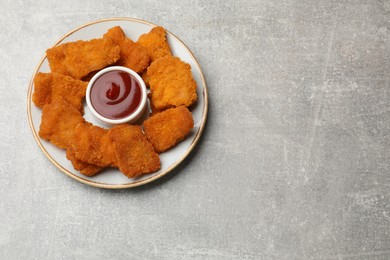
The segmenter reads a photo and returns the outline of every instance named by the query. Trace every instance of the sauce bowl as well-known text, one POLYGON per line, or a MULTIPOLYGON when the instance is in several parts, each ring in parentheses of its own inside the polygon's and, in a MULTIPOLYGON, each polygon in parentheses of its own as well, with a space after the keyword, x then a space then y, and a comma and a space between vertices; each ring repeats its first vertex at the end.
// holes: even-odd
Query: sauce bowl
POLYGON ((86 91, 86 102, 88 107, 94 116, 101 121, 109 125, 113 125, 125 123, 134 123, 141 117, 147 105, 147 96, 146 85, 140 76, 134 71, 126 67, 118 66, 112 66, 104 69, 95 74, 89 82, 86 91))

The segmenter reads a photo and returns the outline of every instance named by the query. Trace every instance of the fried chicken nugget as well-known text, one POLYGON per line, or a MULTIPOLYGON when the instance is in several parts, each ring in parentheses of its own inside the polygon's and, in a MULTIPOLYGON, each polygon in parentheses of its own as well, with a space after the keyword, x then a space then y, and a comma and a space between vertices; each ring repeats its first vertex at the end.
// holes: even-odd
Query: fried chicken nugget
POLYGON ((77 125, 74 130, 69 146, 72 150, 75 158, 85 163, 96 165, 101 167, 116 166, 116 158, 113 145, 107 134, 108 130, 97 126, 95 126, 88 122, 84 122, 77 125))
POLYGON ((77 109, 83 113, 83 100, 86 94, 86 90, 89 83, 79 80, 73 79, 72 77, 66 76, 57 73, 53 73, 52 92, 52 100, 56 100, 58 97, 62 97, 77 109))
POLYGON ((87 163, 77 159, 75 156, 74 151, 69 147, 66 151, 66 158, 71 161, 72 165, 73 165, 74 169, 85 175, 90 177, 95 175, 100 172, 103 168, 96 165, 87 163))
POLYGON ((191 130, 194 126, 193 118, 191 113, 187 108, 183 106, 178 106, 180 107, 173 108, 160 112, 145 120, 143 125, 145 134, 150 142, 153 146, 156 152, 160 153, 165 151, 172 147, 185 138, 189 134, 191 130))
POLYGON ((149 66, 150 62, 150 58, 146 48, 126 37, 123 31, 120 26, 116 26, 108 30, 106 34, 104 34, 103 38, 111 39, 117 44, 119 45, 120 49, 120 57, 116 64, 122 66, 128 67, 138 73, 143 71, 149 66))
POLYGON ((163 57, 167 55, 172 55, 170 47, 166 38, 166 32, 164 28, 160 26, 159 26, 152 28, 150 32, 146 34, 141 35, 138 40, 137 43, 145 47, 147 50, 152 62, 157 59, 161 57, 163 57))
POLYGON ((39 135, 42 139, 50 141, 53 144, 60 148, 66 148, 68 147, 75 128, 78 124, 84 122, 84 119, 79 110, 63 99, 59 97, 56 101, 49 104, 44 105, 42 111, 41 122, 40 126, 39 135))
POLYGON ((56 73, 43 73, 39 72, 34 79, 34 86, 33 101, 38 108, 43 108, 43 105, 50 103, 59 97, 63 98, 78 109, 79 111, 83 112, 83 99, 85 96, 88 83, 80 80, 76 80, 71 77, 56 73))
POLYGON ((185 106, 189 106, 197 100, 196 83, 192 75, 190 65, 180 60, 178 57, 168 56, 163 57, 156 60, 147 68, 147 75, 149 79, 149 84, 151 92, 151 102, 153 107, 157 109, 164 109, 183 105, 185 106))
POLYGON ((154 150, 152 145, 148 141, 146 137, 143 133, 140 126, 124 124, 113 127, 109 130, 108 134, 114 145, 114 148, 120 171, 129 178, 135 177, 141 174, 151 173, 161 168, 159 155, 154 150))
POLYGON ((104 38, 102 39, 94 39, 87 41, 78 40, 80 41, 65 43, 51 48, 46 51, 51 71, 70 76, 76 79, 80 79, 89 74, 90 72, 98 70, 115 63, 120 57, 120 47, 113 40, 104 38))
POLYGON ((36 106, 42 109, 45 104, 47 104, 51 103, 52 93, 52 84, 53 78, 51 73, 44 73, 38 72, 34 78, 34 92, 32 98, 32 100, 36 106))

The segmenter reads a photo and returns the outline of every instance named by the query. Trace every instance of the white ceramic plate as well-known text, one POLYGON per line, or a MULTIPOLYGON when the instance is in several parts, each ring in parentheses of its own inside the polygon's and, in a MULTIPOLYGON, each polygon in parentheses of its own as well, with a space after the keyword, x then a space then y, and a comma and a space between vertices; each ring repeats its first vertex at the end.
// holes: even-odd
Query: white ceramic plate
MULTIPOLYGON (((197 83, 197 88, 198 100, 195 106, 191 108, 194 120, 194 128, 186 139, 173 148, 161 154, 160 153, 161 169, 154 173, 135 178, 128 178, 117 169, 113 168, 108 168, 99 174, 93 177, 87 177, 74 170, 72 164, 66 159, 65 150, 56 147, 50 143, 39 138, 38 134, 41 118, 41 110, 34 105, 32 101, 32 94, 34 90, 33 77, 39 72, 48 72, 50 71, 46 55, 41 60, 31 80, 28 91, 28 102, 27 106, 29 122, 35 139, 45 155, 49 158, 51 162, 63 172, 74 179, 81 182, 95 187, 116 189, 133 187, 148 183, 161 177, 171 171, 188 156, 198 141, 202 133, 206 119, 208 107, 208 102, 207 89, 202 71, 196 59, 192 53, 181 40, 167 30, 167 38, 174 56, 180 57, 182 60, 191 65, 193 77, 197 83)), ((149 32, 155 25, 151 23, 137 19, 127 18, 110 18, 96 21, 86 24, 75 29, 63 36, 55 45, 78 40, 88 40, 94 38, 100 38, 110 28, 116 26, 120 26, 128 37, 136 41, 141 34, 149 32)), ((84 118, 96 125, 104 126, 94 118, 85 105, 85 111, 84 118)))

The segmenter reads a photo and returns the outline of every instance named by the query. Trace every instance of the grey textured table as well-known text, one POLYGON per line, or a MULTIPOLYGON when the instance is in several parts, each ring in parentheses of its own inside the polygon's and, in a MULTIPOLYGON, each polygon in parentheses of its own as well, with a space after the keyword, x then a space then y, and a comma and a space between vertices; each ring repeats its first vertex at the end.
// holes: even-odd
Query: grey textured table
POLYGON ((1 0, 0 21, 1 42, 0 149, 0 259, 390 259, 390 74, 390 1, 338 0, 184 1, 25 1, 1 0), (196 149, 177 169, 160 180, 139 188, 124 190, 103 190, 78 183, 60 172, 42 153, 32 136, 27 120, 26 103, 28 83, 44 51, 68 31, 90 21, 109 17, 132 17, 144 19, 163 26, 181 38, 193 51, 204 71, 209 91, 209 117, 204 133, 196 149))

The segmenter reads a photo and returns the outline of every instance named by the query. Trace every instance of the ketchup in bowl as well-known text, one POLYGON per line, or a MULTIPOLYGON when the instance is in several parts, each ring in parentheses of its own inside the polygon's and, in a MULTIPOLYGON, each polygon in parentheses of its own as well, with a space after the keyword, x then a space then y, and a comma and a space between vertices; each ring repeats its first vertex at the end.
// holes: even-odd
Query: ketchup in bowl
POLYGON ((138 107, 141 101, 141 89, 137 80, 131 75, 125 72, 117 70, 114 70, 101 75, 93 84, 90 95, 91 103, 96 112, 105 117, 111 119, 121 119, 126 117, 133 113, 138 107))
POLYGON ((95 116, 107 123, 113 124, 118 123, 122 123, 136 120, 140 115, 143 112, 146 101, 146 88, 144 83, 137 73, 126 68, 120 67, 110 67, 100 72, 93 77, 90 82, 87 89, 87 104, 90 108, 95 116))

